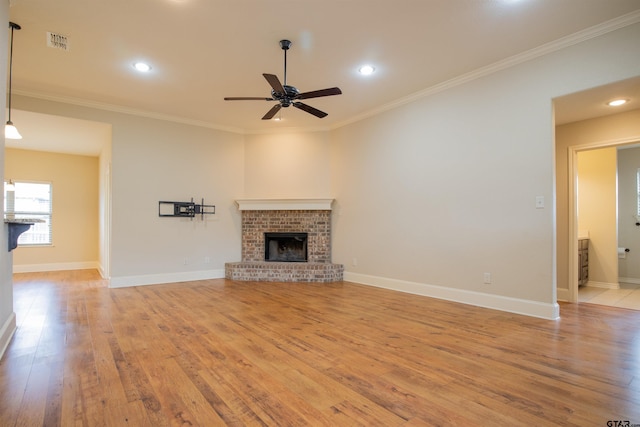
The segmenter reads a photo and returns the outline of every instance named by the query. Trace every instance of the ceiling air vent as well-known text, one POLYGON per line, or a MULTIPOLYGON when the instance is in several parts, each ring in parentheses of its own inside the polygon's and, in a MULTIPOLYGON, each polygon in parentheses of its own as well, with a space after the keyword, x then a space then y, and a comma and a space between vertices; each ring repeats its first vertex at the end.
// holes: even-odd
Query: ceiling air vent
POLYGON ((60 49, 65 51, 69 51, 69 41, 67 36, 51 32, 47 32, 47 46, 50 47, 60 49))

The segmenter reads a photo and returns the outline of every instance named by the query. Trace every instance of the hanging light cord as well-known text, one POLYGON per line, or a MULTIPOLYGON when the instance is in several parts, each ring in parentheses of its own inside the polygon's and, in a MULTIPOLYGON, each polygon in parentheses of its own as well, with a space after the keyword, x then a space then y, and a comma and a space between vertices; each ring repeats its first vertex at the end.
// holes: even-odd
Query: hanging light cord
POLYGON ((8 108, 8 122, 11 123, 11 111, 12 89, 12 72, 13 50, 13 45, 14 29, 21 29, 20 25, 13 22, 8 22, 11 29, 11 35, 10 54, 9 85, 8 108))

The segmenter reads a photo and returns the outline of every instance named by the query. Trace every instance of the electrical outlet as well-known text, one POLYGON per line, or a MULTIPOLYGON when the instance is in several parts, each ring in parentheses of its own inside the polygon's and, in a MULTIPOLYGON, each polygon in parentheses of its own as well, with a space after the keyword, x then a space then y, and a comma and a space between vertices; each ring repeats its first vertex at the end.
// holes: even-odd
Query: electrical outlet
POLYGON ((204 258, 204 262, 205 264, 209 264, 211 261, 210 256, 209 258, 208 256, 204 258))
POLYGON ((485 272, 483 276, 484 284, 491 284, 491 273, 487 272, 485 272))
POLYGON ((358 265, 358 261, 357 258, 354 257, 352 260, 352 264, 353 266, 357 266, 358 265))
POLYGON ((186 257, 184 257, 183 261, 183 265, 188 265, 188 258, 186 257))

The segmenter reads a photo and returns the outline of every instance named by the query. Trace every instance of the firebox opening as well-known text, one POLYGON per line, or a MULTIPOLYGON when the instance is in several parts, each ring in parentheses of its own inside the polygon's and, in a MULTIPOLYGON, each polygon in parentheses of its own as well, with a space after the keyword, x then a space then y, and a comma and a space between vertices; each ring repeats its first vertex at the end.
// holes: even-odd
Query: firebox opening
POLYGON ((290 262, 307 262, 307 241, 308 233, 264 233, 265 249, 265 261, 290 262))

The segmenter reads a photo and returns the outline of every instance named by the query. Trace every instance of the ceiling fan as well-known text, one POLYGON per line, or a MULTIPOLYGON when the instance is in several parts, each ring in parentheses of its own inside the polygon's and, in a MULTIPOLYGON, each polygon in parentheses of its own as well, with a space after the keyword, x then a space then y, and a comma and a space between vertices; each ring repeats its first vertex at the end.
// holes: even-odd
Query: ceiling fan
POLYGON ((262 120, 268 120, 274 117, 282 107, 286 107, 293 106, 317 117, 322 118, 328 115, 327 113, 298 101, 301 100, 327 96, 338 95, 342 93, 340 89, 336 87, 301 93, 294 87, 287 84, 287 51, 290 47, 292 42, 288 40, 282 40, 279 42, 284 54, 284 84, 282 84, 276 75, 263 73, 264 77, 272 88, 271 97, 226 97, 223 99, 228 101, 241 100, 255 100, 278 101, 262 118, 262 120))

